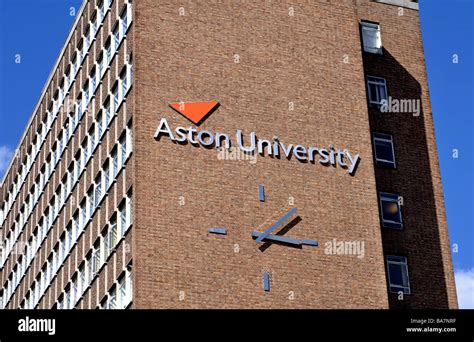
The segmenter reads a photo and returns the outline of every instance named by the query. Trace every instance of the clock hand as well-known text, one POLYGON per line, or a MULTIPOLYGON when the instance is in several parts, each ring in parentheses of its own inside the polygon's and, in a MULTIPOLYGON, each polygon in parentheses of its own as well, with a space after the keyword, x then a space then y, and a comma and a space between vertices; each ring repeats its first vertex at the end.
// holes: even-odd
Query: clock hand
MULTIPOLYGON (((281 242, 291 245, 299 246, 302 245, 302 241, 298 239, 291 238, 282 236, 269 234, 265 239, 274 241, 281 242)), ((255 238, 259 237, 261 233, 253 230, 251 234, 253 238, 255 238)))
POLYGON ((283 216, 273 225, 262 233, 260 235, 256 240, 257 243, 259 243, 269 235, 269 234, 280 226, 290 217, 297 211, 297 208, 292 208, 290 211, 283 216))

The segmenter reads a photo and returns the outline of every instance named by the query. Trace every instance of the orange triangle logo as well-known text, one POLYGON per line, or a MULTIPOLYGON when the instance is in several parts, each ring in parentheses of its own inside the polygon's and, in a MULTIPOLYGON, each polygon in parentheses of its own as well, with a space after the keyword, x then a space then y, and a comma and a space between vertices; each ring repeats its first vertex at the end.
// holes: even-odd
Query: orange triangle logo
POLYGON ((178 103, 173 103, 169 105, 170 107, 188 119, 195 124, 199 126, 203 121, 217 109, 221 105, 215 101, 209 102, 190 102, 186 103, 182 102, 178 103))

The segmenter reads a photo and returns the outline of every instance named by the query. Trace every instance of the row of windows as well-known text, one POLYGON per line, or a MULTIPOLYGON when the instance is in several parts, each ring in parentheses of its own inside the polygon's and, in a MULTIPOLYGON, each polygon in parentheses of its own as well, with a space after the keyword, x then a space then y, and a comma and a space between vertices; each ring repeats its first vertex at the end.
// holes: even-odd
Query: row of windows
MULTIPOLYGON (((73 161, 64 178, 64 181, 59 188, 50 205, 45 211, 45 215, 40 219, 37 227, 30 238, 24 250, 24 254, 19 257, 17 263, 13 268, 9 278, 3 288, 5 294, 5 303, 10 299, 16 287, 20 282, 28 267, 32 261, 35 254, 58 216, 85 168, 92 154, 86 154, 84 148, 81 148, 77 155, 77 159, 73 161)), ((109 189, 113 181, 117 176, 118 172, 126 162, 132 151, 132 145, 131 128, 129 125, 119 140, 119 143, 114 146, 110 155, 105 161, 94 182, 89 189, 86 196, 80 203, 79 210, 73 217, 72 222, 68 225, 65 234, 69 238, 78 236, 77 231, 82 231, 102 199, 109 189), (73 231, 73 234, 69 234, 68 231, 73 231)), ((17 253, 23 252, 18 244, 17 253)), ((61 237, 66 241, 66 236, 61 237)), ((65 242, 64 246, 70 245, 65 242)))
MULTIPOLYGON (((389 287, 390 292, 399 293, 410 294, 410 288, 408 272, 407 258, 402 256, 387 255, 386 258, 389 287)), ((379 195, 379 203, 383 227, 395 229, 403 229, 403 225, 401 211, 402 197, 396 194, 381 192, 379 195)), ((393 137, 389 134, 374 132, 372 137, 373 141, 375 160, 376 165, 391 169, 396 169, 394 144, 393 143, 393 137)), ((380 24, 363 21, 361 24, 361 32, 364 52, 378 54, 382 54, 382 46, 380 24)), ((367 86, 369 106, 379 108, 388 100, 387 83, 384 78, 372 76, 367 76, 367 86)))
MULTIPOLYGON (((24 207, 22 207, 17 218, 17 224, 22 228, 37 201, 53 170, 83 115, 96 89, 98 82, 103 75, 103 72, 100 76, 96 75, 94 68, 89 78, 85 83, 84 89, 78 98, 76 110, 70 117, 66 123, 65 128, 59 133, 51 152, 46 159, 45 164, 37 178, 35 185, 30 190, 30 194, 26 199, 24 207)), ((120 80, 113 86, 112 93, 113 101, 107 100, 104 105, 105 119, 106 124, 110 120, 111 112, 111 106, 118 107, 120 100, 124 97, 130 86, 133 76, 133 66, 131 65, 123 70, 120 75, 120 80)), ((103 120, 98 120, 98 126, 99 134, 101 134, 103 126, 103 120)), ((6 240, 5 244, 8 253, 12 244, 10 240, 6 240)), ((47 125, 51 125, 54 116, 49 115, 47 125)), ((46 126, 41 125, 41 132, 47 132, 46 126)), ((17 229, 16 233, 11 236, 17 237, 21 229, 17 229)), ((119 45, 124 35, 120 35, 119 45)), ((124 13, 128 13, 125 9, 124 13)))
MULTIPOLYGON (((34 309, 38 303, 56 275, 58 270, 65 260, 83 232, 84 226, 76 223, 80 215, 78 214, 70 223, 43 266, 35 281, 26 295, 20 306, 21 308, 34 309)), ((65 293, 69 290, 68 304, 74 307, 77 302, 88 287, 92 282, 108 256, 100 253, 100 244, 95 244, 93 249, 87 254, 85 259, 71 278, 71 280, 66 287, 65 293)), ((131 204, 131 194, 123 200, 114 216, 118 216, 122 218, 120 222, 118 242, 126 233, 129 229, 132 221, 131 204)), ((109 254, 113 251, 110 248, 109 254)))
POLYGON ((125 309, 129 307, 133 299, 133 285, 132 276, 131 265, 129 265, 126 270, 110 288, 107 294, 103 298, 100 303, 99 309, 125 309))
MULTIPOLYGON (((69 281, 64 290, 58 298, 56 305, 57 309, 73 309, 77 303, 92 283, 99 271, 105 264, 119 242, 123 238, 130 227, 132 221, 131 204, 131 194, 129 194, 125 202, 120 205, 117 213, 114 213, 112 218, 100 236, 93 245, 93 246, 69 281), (117 225, 117 215, 120 219, 117 225)), ((123 274, 119 278, 119 282, 127 280, 127 284, 121 284, 126 287, 124 289, 131 302, 131 264, 127 269, 127 275, 123 274)), ((28 301, 28 295, 25 299, 25 303, 28 301)))
MULTIPOLYGON (((3 265, 11 252, 30 215, 37 203, 54 170, 79 123, 84 113, 77 109, 71 116, 71 124, 68 123, 59 133, 58 138, 46 160, 46 161, 28 195, 12 228, 5 239, 5 247, 1 254, 0 265, 3 265)), ((66 192, 72 188, 72 184, 77 180, 80 172, 105 132, 106 127, 108 127, 113 117, 112 112, 116 113, 121 103, 126 96, 131 86, 132 80, 132 66, 125 65, 119 79, 114 86, 112 90, 112 94, 107 98, 103 105, 103 109, 99 110, 97 115, 87 137, 82 144, 82 158, 76 156, 76 172, 70 172, 68 180, 65 175, 62 186, 64 190, 58 189, 58 198, 64 198, 66 192)))
MULTIPOLYGON (((62 107, 63 102, 82 62, 86 55, 91 43, 97 32, 97 28, 102 22, 105 16, 105 12, 110 8, 111 1, 106 1, 101 3, 96 11, 98 14, 93 16, 89 25, 92 29, 88 29, 85 38, 81 39, 74 56, 66 72, 48 107, 47 114, 45 120, 40 126, 31 144, 15 179, 6 199, 5 204, 0 210, 0 226, 3 225, 4 221, 14 202, 40 150, 53 123, 62 107), (85 40, 85 45, 81 42, 85 40), (79 58, 75 57, 79 55, 79 58)), ((127 28, 131 22, 131 7, 130 5, 125 9, 127 28)))

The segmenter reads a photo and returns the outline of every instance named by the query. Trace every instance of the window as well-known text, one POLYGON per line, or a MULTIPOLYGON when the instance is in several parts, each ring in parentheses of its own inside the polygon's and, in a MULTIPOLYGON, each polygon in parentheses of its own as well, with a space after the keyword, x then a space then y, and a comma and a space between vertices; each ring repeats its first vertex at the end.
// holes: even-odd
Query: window
POLYGON ((102 0, 99 6, 99 9, 100 17, 103 18, 105 13, 105 7, 104 0, 102 0))
POLYGON ((105 46, 106 56, 106 64, 110 64, 111 58, 111 46, 110 39, 106 42, 105 46))
POLYGON ((92 153, 96 146, 95 131, 95 125, 93 125, 90 130, 89 132, 90 140, 90 152, 92 153))
POLYGON ((122 26, 122 35, 125 35, 127 31, 128 25, 129 25, 127 17, 128 7, 127 5, 126 5, 122 12, 121 16, 122 26))
POLYGON ((90 76, 92 86, 91 91, 91 96, 93 96, 96 89, 97 81, 96 76, 96 72, 94 68, 90 76))
POLYGON ((82 38, 79 44, 78 43, 79 58, 79 62, 82 62, 82 60, 84 56, 83 46, 83 42, 82 38))
POLYGON ((80 150, 76 156, 75 161, 76 170, 75 175, 75 183, 78 180, 81 173, 81 155, 80 150))
POLYGON ((78 297, 79 297, 77 291, 78 293, 77 284, 77 275, 75 275, 72 280, 71 283, 71 307, 72 309, 75 305, 78 297))
POLYGON ((87 193, 88 198, 89 202, 89 217, 91 217, 94 211, 97 204, 96 202, 95 204, 94 190, 94 186, 91 186, 88 192, 87 193))
POLYGON ((124 309, 128 304, 127 281, 126 283, 126 272, 124 272, 120 278, 118 280, 118 299, 117 297, 118 306, 120 309, 124 309))
POLYGON ((367 86, 368 90, 369 104, 371 107, 375 107, 379 108, 383 103, 387 101, 387 91, 386 80, 383 78, 371 76, 367 76, 367 86))
POLYGON ((94 193, 95 199, 94 201, 97 207, 98 203, 99 204, 102 197, 102 186, 101 179, 102 175, 100 174, 99 174, 96 179, 95 182, 95 195, 94 193))
POLYGON ((89 97, 90 93, 89 86, 89 82, 87 81, 84 86, 83 91, 84 95, 85 99, 84 97, 85 102, 84 103, 86 107, 89 103, 89 97))
POLYGON ((373 135, 374 148, 376 164, 388 168, 392 168, 392 169, 396 167, 395 160, 395 156, 392 135, 379 133, 374 132, 373 135))
POLYGON ((104 64, 104 60, 103 55, 102 53, 99 58, 97 63, 98 67, 98 73, 99 77, 102 77, 105 70, 104 64))
POLYGON ((88 28, 84 36, 85 36, 86 43, 85 45, 85 49, 86 49, 90 46, 91 40, 91 33, 89 28, 88 28))
POLYGON ((84 228, 87 220, 87 215, 86 202, 87 201, 83 200, 80 206, 81 216, 81 231, 84 228))
POLYGON ((110 101, 110 100, 109 98, 105 101, 104 108, 106 116, 106 125, 108 125, 110 123, 111 119, 110 101))
POLYGON ((114 102, 114 112, 117 112, 119 103, 119 97, 118 84, 116 83, 113 88, 112 91, 114 102))
POLYGON ((125 202, 124 200, 120 206, 119 205, 120 224, 120 235, 123 236, 127 228, 127 216, 125 202))
POLYGON ((126 96, 128 87, 127 82, 127 68, 125 67, 122 71, 120 75, 121 82, 122 84, 122 98, 124 98, 126 96))
POLYGON ((74 234, 77 238, 79 235, 80 230, 79 221, 79 216, 77 211, 73 216, 72 223, 74 234))
POLYGON ((77 99, 76 101, 77 101, 78 118, 78 121, 81 117, 82 118, 83 113, 82 96, 81 94, 77 99))
POLYGON ((126 141, 127 141, 125 133, 119 140, 121 149, 121 165, 125 164, 125 163, 127 156, 127 146, 126 141))
POLYGON ((92 264, 92 274, 91 272, 92 277, 96 275, 100 267, 101 259, 100 252, 100 241, 98 241, 94 244, 91 262, 92 264))
POLYGON ((401 211, 401 205, 402 199, 399 195, 381 192, 380 195, 380 202, 381 212, 383 227, 391 228, 396 229, 402 229, 403 227, 401 211))
POLYGON ((110 254, 115 246, 116 246, 118 242, 117 223, 117 219, 115 213, 114 215, 110 222, 109 227, 107 234, 107 243, 108 249, 107 254, 110 254))
POLYGON ((118 48, 120 42, 120 38, 119 25, 117 24, 114 29, 113 31, 114 43, 114 50, 116 51, 118 48))
POLYGON ((117 149, 115 146, 114 148, 111 155, 113 166, 113 178, 115 178, 117 176, 118 172, 118 162, 117 149))
POLYGON ((102 112, 99 112, 98 116, 97 117, 98 135, 98 140, 100 140, 102 136, 103 132, 103 123, 102 112))
POLYGON ((66 230, 66 252, 68 252, 71 250, 73 243, 73 239, 72 226, 69 224, 66 230))
POLYGON ((117 308, 116 297, 116 286, 114 285, 113 289, 110 291, 108 301, 108 309, 115 309, 117 308))
POLYGON ((65 234, 63 234, 60 239, 60 263, 61 263, 65 260, 66 254, 65 234))
POLYGON ((388 277, 389 279, 390 292, 395 293, 402 292, 405 294, 410 294, 410 286, 409 281, 407 261, 406 257, 390 255, 386 256, 388 277))
POLYGON ((363 47, 364 51, 367 52, 377 54, 382 54, 382 46, 380 30, 380 25, 376 23, 367 22, 363 21, 361 24, 361 31, 362 35, 363 47))
POLYGON ((105 193, 108 189, 110 184, 110 176, 109 171, 110 173, 109 167, 109 163, 108 160, 104 166, 104 186, 105 186, 104 191, 105 193))
POLYGON ((82 296, 82 295, 84 291, 87 287, 86 278, 86 270, 84 266, 84 263, 82 263, 78 271, 78 297, 82 296))
POLYGON ((82 147, 84 155, 84 164, 85 166, 89 158, 89 148, 88 139, 86 138, 84 142, 82 147))
POLYGON ((97 14, 95 11, 94 13, 91 20, 92 34, 94 37, 97 31, 97 14))

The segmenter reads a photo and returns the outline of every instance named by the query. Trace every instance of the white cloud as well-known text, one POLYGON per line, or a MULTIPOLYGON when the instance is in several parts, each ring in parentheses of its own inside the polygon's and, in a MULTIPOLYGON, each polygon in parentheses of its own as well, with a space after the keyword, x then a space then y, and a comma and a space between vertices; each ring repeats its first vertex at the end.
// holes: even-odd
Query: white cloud
POLYGON ((13 150, 12 150, 7 146, 0 146, 0 183, 2 178, 3 180, 3 175, 7 168, 13 155, 13 150))
POLYGON ((457 291, 458 303, 460 309, 474 309, 474 268, 468 270, 460 270, 455 272, 455 278, 457 291))

